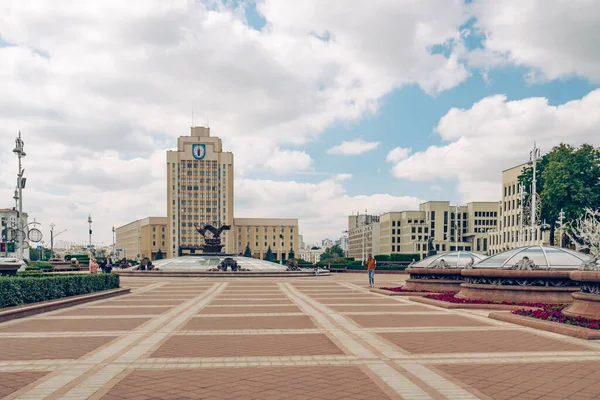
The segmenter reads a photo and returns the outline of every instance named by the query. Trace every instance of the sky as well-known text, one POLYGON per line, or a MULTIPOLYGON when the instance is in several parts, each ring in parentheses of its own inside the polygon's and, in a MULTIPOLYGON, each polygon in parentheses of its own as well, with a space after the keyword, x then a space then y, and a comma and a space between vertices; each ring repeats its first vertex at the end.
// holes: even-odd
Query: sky
POLYGON ((235 156, 235 216, 297 218, 306 243, 339 238, 347 223, 346 216, 359 211, 372 214, 415 209, 421 201, 446 200, 456 203, 500 200, 501 171, 526 161, 535 140, 545 153, 559 143, 600 145, 600 11, 597 0, 532 0, 525 2, 510 0, 329 0, 245 0, 144 0, 87 2, 67 0, 0 0, 0 208, 12 207, 18 160, 11 150, 20 129, 26 146, 24 210, 38 221, 47 241, 51 222, 63 233, 60 240, 87 242, 87 217, 93 216, 93 242, 112 244, 111 228, 148 216, 166 215, 166 150, 176 147, 176 137, 189 134, 193 113, 196 126, 207 124, 235 156))

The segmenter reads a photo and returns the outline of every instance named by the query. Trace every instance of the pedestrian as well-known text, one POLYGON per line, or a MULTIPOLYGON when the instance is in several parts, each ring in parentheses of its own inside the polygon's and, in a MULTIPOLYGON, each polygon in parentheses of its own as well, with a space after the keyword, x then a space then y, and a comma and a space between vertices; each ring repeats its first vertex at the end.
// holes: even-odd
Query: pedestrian
POLYGON ((109 254, 106 259, 106 269, 108 269, 112 270, 113 266, 112 258, 109 254))
POLYGON ((96 257, 91 256, 90 259, 89 263, 89 267, 90 273, 95 274, 98 272, 98 264, 95 258, 96 257))
POLYGON ((100 270, 103 272, 101 273, 106 273, 106 261, 104 260, 103 259, 100 263, 100 270))
POLYGON ((374 275, 376 267, 376 261, 373 257, 371 253, 368 254, 367 263, 367 267, 369 282, 369 286, 372 287, 374 286, 374 275))

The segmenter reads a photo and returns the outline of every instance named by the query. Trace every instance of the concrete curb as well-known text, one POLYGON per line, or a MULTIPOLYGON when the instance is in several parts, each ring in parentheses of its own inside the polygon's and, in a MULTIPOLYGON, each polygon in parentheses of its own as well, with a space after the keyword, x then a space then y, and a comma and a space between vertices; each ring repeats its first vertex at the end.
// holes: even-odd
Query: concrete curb
POLYGON ((457 303, 453 303, 437 300, 420 297, 409 297, 409 300, 425 304, 436 306, 447 309, 481 309, 502 310, 506 310, 533 309, 537 309, 537 307, 519 306, 506 305, 496 304, 479 304, 457 303))
MULTIPOLYGON (((257 271, 250 272, 246 271, 240 271, 232 272, 228 271, 224 272, 210 271, 194 271, 190 272, 184 271, 162 271, 158 270, 144 271, 113 270, 113 272, 121 276, 133 277, 133 276, 141 278, 146 277, 154 278, 159 277, 189 277, 218 278, 251 278, 258 277, 262 278, 277 277, 316 277, 314 271, 307 271, 297 272, 293 271, 271 272, 265 271, 261 272, 257 271)), ((318 276, 329 276, 329 272, 320 271, 318 276)))
POLYGON ((541 320, 529 317, 521 316, 506 312, 491 312, 489 318, 505 322, 513 323, 519 325, 551 332, 587 340, 596 340, 600 339, 600 331, 582 327, 572 326, 556 322, 541 320))
POLYGON ((11 320, 51 311, 93 301, 122 295, 130 293, 131 288, 117 288, 119 289, 114 289, 97 292, 81 295, 68 297, 47 301, 0 309, 0 323, 11 320))
POLYGON ((370 291, 375 293, 382 294, 390 296, 401 296, 405 297, 412 296, 424 296, 432 294, 438 294, 440 293, 428 292, 394 292, 387 290, 379 289, 375 288, 371 288, 370 291))

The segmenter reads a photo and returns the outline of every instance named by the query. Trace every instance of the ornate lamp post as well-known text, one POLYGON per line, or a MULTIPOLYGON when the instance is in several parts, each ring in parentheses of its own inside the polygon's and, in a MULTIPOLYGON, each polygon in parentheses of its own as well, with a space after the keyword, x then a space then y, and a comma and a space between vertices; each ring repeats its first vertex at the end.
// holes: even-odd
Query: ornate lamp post
POLYGON ((523 224, 524 210, 524 203, 525 197, 527 194, 525 191, 525 187, 521 182, 519 185, 519 189, 518 196, 520 201, 519 212, 519 247, 523 246, 523 230, 524 222, 523 224))
POLYGON ((53 259, 54 257, 54 251, 53 253, 54 245, 54 238, 63 233, 67 231, 67 229, 64 230, 56 234, 54 234, 54 229, 55 225, 56 224, 52 223, 48 226, 50 226, 50 232, 51 236, 50 237, 51 249, 50 258, 53 259))
POLYGON ((528 165, 533 166, 533 176, 531 192, 531 224, 530 228, 531 232, 531 245, 535 244, 535 236, 534 236, 536 228, 537 197, 536 186, 537 181, 536 178, 537 167, 537 163, 541 161, 541 152, 534 141, 534 146, 530 153, 530 159, 528 165))
POLYGON ((362 253, 361 266, 364 266, 364 262, 366 258, 365 249, 366 234, 367 220, 367 211, 365 208, 365 213, 364 218, 362 222, 362 253))
POLYGON ((15 141, 15 147, 12 151, 18 156, 18 163, 17 186, 15 193, 17 204, 18 216, 17 214, 18 232, 17 240, 18 242, 18 260, 21 264, 23 262, 24 248, 23 250, 24 240, 24 230, 23 215, 22 205, 23 207, 22 191, 25 187, 26 180, 23 176, 25 171, 22 167, 22 158, 26 156, 24 149, 24 142, 21 137, 21 133, 20 130, 18 136, 15 141))
POLYGON ((112 226, 113 241, 112 242, 113 248, 112 250, 113 254, 111 255, 116 255, 116 246, 115 235, 115 231, 116 231, 114 226, 112 226))
POLYGON ((559 241, 559 247, 563 247, 564 224, 565 214, 562 208, 561 208, 558 219, 559 221, 559 230, 560 234, 559 241))

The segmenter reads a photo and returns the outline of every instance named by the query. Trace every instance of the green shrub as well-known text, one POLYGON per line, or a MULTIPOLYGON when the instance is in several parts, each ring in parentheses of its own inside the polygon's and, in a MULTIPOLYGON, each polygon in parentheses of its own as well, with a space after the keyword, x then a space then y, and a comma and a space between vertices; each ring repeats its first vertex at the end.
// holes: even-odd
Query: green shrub
POLYGON ((19 274, 15 277, 0 277, 0 308, 15 306, 32 303, 79 295, 111 289, 119 288, 120 284, 119 276, 114 274, 82 275, 84 274, 67 274, 58 276, 52 275, 19 274))
POLYGON ((374 259, 379 262, 380 261, 390 261, 390 255, 382 254, 378 255, 376 255, 375 254, 374 259))

